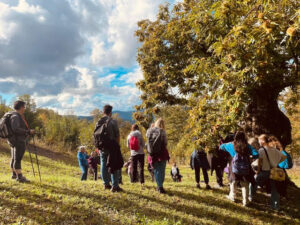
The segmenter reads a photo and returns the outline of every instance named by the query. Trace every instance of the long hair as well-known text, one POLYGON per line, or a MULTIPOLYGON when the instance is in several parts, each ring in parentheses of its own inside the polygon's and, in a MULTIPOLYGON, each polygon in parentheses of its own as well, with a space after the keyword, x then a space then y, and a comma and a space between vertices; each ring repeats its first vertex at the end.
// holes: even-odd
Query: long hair
POLYGON ((159 118, 155 123, 155 127, 160 128, 164 130, 165 130, 165 123, 163 119, 161 118, 159 118))
POLYGON ((269 146, 275 148, 279 150, 282 150, 283 148, 281 143, 277 137, 273 135, 272 135, 270 136, 269 136, 268 140, 269 146))
POLYGON ((249 151, 248 145, 245 133, 240 131, 238 132, 237 132, 234 138, 233 144, 234 148, 234 149, 236 152, 237 153, 244 155, 248 153, 249 151))

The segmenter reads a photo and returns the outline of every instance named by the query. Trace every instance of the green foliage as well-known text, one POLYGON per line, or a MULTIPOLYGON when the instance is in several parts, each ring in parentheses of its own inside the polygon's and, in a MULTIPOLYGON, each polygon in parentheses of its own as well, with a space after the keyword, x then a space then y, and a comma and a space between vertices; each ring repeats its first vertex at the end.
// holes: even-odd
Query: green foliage
MULTIPOLYGON (((207 0, 186 0, 182 3, 176 3, 172 10, 167 5, 161 6, 156 21, 144 20, 139 22, 136 35, 142 44, 138 51, 137 59, 144 73, 144 79, 136 83, 142 92, 142 104, 136 107, 137 111, 134 116, 143 126, 148 127, 157 108, 164 105, 182 105, 190 108, 190 116, 188 120, 189 130, 185 135, 187 140, 197 136, 196 144, 213 148, 218 137, 217 132, 212 132, 212 128, 216 125, 220 126, 221 134, 225 134, 229 131, 237 129, 246 118, 249 105, 254 102, 263 109, 267 108, 270 102, 275 103, 280 92, 287 87, 299 84, 300 28, 300 2, 296 0, 249 1, 219 0, 215 1, 207 0)), ((268 126, 263 129, 268 130, 268 126)), ((289 141, 287 137, 287 145, 289 141)))
POLYGON ((8 106, 7 106, 5 101, 3 100, 1 96, 0 97, 0 118, 2 118, 5 113, 11 111, 12 109, 8 106))

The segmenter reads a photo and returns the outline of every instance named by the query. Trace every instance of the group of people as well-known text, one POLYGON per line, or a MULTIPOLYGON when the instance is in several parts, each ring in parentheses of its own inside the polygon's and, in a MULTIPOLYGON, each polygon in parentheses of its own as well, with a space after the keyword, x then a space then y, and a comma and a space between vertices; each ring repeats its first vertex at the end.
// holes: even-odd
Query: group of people
MULTIPOLYGON (((236 195, 238 186, 242 188, 243 205, 247 206, 249 202, 255 201, 257 189, 266 190, 271 196, 271 207, 278 211, 280 207, 280 196, 287 197, 287 186, 290 182, 286 170, 292 168, 292 160, 290 156, 284 149, 280 142, 275 136, 263 134, 256 139, 254 138, 247 140, 245 133, 241 131, 228 136, 225 140, 221 139, 216 148, 213 152, 208 154, 200 147, 195 149, 191 155, 190 166, 195 172, 196 187, 200 189, 200 170, 202 169, 206 189, 211 189, 209 183, 208 170, 216 171, 217 183, 220 188, 224 187, 223 180, 223 173, 227 173, 230 186, 229 200, 236 201, 236 195)), ((118 125, 116 120, 112 119, 112 106, 105 105, 103 111, 105 115, 97 123, 94 133, 95 143, 97 150, 88 155, 84 146, 81 146, 77 156, 82 173, 81 180, 86 180, 89 168, 96 181, 98 177, 98 165, 101 164, 101 178, 104 185, 104 189, 109 189, 113 192, 117 192, 122 191, 120 184, 122 181, 121 174, 121 170, 124 165, 124 161, 120 149, 120 135, 118 125)), ((168 150, 168 142, 166 133, 164 120, 160 118, 147 130, 146 135, 147 141, 145 141, 141 132, 137 124, 132 125, 130 134, 127 139, 127 145, 130 150, 130 159, 125 164, 132 183, 140 182, 143 187, 145 180, 144 175, 145 159, 145 147, 148 153, 147 159, 148 165, 148 170, 151 174, 152 180, 156 182, 158 193, 165 193, 164 185, 166 165, 170 158, 168 150)), ((29 182, 22 174, 21 165, 21 161, 25 152, 29 136, 35 133, 29 126, 24 116, 26 106, 25 102, 19 100, 14 103, 15 112, 5 115, 9 118, 12 135, 8 135, 8 141, 11 147, 11 161, 12 179, 16 179, 19 182, 29 182)), ((172 179, 176 182, 181 182, 182 177, 176 164, 174 162, 171 172, 172 179)))

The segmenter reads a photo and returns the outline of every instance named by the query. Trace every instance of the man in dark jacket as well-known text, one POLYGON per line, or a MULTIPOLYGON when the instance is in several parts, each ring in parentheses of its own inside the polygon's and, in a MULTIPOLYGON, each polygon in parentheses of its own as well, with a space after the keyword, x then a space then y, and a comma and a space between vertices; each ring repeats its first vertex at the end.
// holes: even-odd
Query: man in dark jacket
MULTIPOLYGON (((103 109, 104 115, 98 122, 96 126, 103 123, 103 121, 107 122, 107 133, 110 140, 111 144, 109 148, 108 147, 101 149, 100 148, 101 173, 104 185, 104 189, 111 189, 112 192, 118 192, 123 190, 119 187, 119 181, 121 174, 121 170, 119 169, 115 170, 114 169, 110 175, 109 171, 108 162, 110 162, 109 165, 112 166, 116 167, 113 162, 114 162, 111 157, 109 157, 110 154, 120 150, 116 148, 116 145, 120 146, 119 145, 120 141, 120 137, 118 125, 116 120, 112 119, 112 111, 113 107, 109 105, 105 105, 103 109), (110 181, 112 182, 112 186, 110 185, 110 181)), ((120 165, 120 168, 122 168, 123 165, 120 165)))
POLYGON ((21 165, 21 161, 24 155, 27 143, 27 139, 30 134, 34 134, 34 130, 30 130, 30 129, 26 120, 25 119, 24 114, 26 105, 25 102, 19 100, 14 103, 14 107, 15 111, 12 115, 10 119, 12 131, 13 131, 13 136, 8 140, 9 144, 11 147, 11 159, 12 179, 16 179, 19 182, 29 182, 22 174, 21 165))

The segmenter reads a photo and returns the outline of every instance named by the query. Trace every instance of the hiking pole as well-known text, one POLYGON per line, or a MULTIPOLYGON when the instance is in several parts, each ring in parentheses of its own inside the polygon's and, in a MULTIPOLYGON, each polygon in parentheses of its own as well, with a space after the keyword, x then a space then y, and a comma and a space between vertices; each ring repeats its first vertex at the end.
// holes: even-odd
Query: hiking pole
POLYGON ((27 147, 29 154, 30 159, 32 167, 32 169, 34 177, 35 177, 35 173, 34 169, 33 162, 30 149, 28 144, 27 147))
POLYGON ((37 148, 35 144, 35 139, 33 135, 33 143, 35 150, 36 161, 38 169, 38 171, 40 182, 42 182, 41 178, 40 169, 38 158, 37 153, 37 148))

